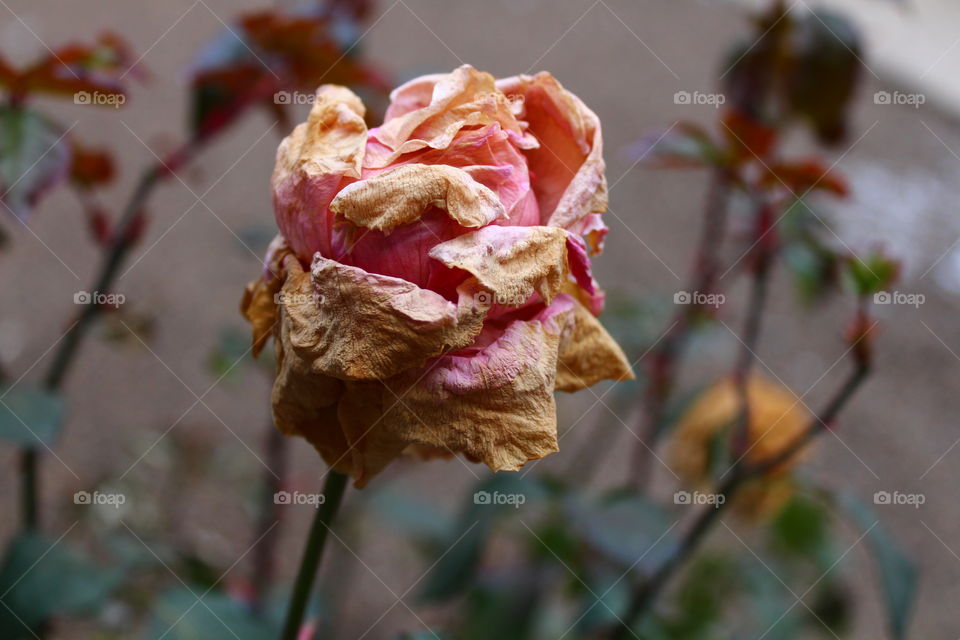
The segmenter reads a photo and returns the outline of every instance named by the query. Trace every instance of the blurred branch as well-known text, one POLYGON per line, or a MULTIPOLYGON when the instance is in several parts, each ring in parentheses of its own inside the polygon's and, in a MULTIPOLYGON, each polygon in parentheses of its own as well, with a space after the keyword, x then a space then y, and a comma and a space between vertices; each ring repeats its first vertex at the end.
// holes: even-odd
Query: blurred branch
MULTIPOLYGON (((143 213, 146 202, 161 179, 168 176, 196 151, 196 145, 191 141, 170 157, 170 163, 162 162, 151 166, 143 172, 132 195, 124 210, 91 291, 107 292, 111 289, 124 259, 137 238, 133 231, 143 213)), ((51 391, 59 391, 74 362, 80 345, 102 309, 100 305, 92 303, 85 306, 76 321, 67 332, 55 354, 50 368, 44 380, 44 386, 51 391)), ((39 527, 38 501, 38 448, 28 447, 21 451, 22 507, 24 528, 35 529, 39 527)))
POLYGON ((634 635, 631 629, 648 610, 676 572, 697 550, 705 535, 718 520, 724 509, 730 505, 738 491, 749 481, 763 476, 793 458, 815 437, 828 428, 871 372, 870 359, 858 353, 866 354, 868 350, 855 351, 855 368, 821 412, 812 419, 807 429, 777 454, 763 461, 753 464, 742 461, 735 463, 727 479, 717 488, 716 493, 725 497, 724 502, 704 507, 686 534, 671 553, 647 579, 638 584, 632 593, 626 613, 622 618, 624 622, 610 627, 601 634, 602 638, 610 640, 625 640, 634 635))
POLYGON ((733 375, 733 379, 740 404, 739 414, 733 436, 733 447, 737 457, 749 448, 750 412, 748 393, 748 380, 755 359, 763 315, 767 299, 768 286, 774 251, 772 229, 773 219, 771 207, 765 203, 760 205, 754 225, 754 242, 756 246, 752 273, 751 284, 740 351, 733 375))
MULTIPOLYGON (((698 315, 703 312, 702 305, 691 303, 675 313, 672 323, 651 355, 649 380, 645 394, 641 431, 641 440, 637 443, 632 470, 633 482, 639 488, 648 483, 652 467, 653 450, 662 430, 666 409, 673 391, 678 366, 685 344, 698 315)), ((718 167, 713 170, 707 198, 703 225, 696 254, 696 264, 689 291, 706 294, 712 291, 716 285, 719 268, 719 254, 726 231, 730 198, 734 182, 733 176, 726 168, 718 167)))

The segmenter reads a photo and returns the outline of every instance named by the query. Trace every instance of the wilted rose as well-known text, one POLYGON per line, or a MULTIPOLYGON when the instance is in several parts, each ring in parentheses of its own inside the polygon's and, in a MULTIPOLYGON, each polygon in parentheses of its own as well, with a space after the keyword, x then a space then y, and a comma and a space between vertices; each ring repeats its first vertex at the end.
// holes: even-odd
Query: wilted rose
POLYGON ((280 144, 272 183, 276 219, 281 232, 269 248, 263 277, 248 286, 242 309, 253 326, 256 351, 274 334, 279 369, 273 391, 274 420, 284 433, 305 436, 333 468, 352 475, 360 487, 406 449, 423 454, 460 453, 495 470, 514 469, 557 450, 554 390, 575 391, 603 379, 633 377, 622 352, 596 319, 604 298, 590 272, 589 254, 601 251, 606 194, 600 125, 596 115, 547 73, 500 80, 464 65, 449 74, 420 77, 394 90, 384 124, 367 131, 364 105, 350 90, 337 86, 321 86, 309 116, 280 144))
MULTIPOLYGON (((671 467, 688 485, 699 486, 727 472, 735 460, 715 453, 728 451, 729 437, 740 419, 742 403, 737 387, 732 378, 724 378, 706 389, 682 415, 675 428, 671 449, 671 467)), ((777 457, 799 438, 809 426, 812 418, 799 398, 791 390, 754 374, 747 381, 748 426, 745 451, 742 455, 747 464, 759 464, 777 457)), ((738 495, 734 505, 742 515, 752 516, 771 514, 783 506, 793 493, 789 471, 803 454, 802 450, 768 473, 744 486, 738 495)))

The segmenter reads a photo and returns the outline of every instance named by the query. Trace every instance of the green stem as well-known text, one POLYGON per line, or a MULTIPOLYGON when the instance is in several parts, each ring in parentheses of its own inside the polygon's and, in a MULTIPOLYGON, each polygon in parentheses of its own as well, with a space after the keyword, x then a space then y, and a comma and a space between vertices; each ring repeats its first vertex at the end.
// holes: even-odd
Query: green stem
POLYGON ((317 510, 306 544, 291 597, 282 633, 281 640, 296 640, 301 627, 306 607, 321 559, 330 525, 340 505, 348 480, 346 475, 331 470, 328 474, 323 490, 324 502, 317 510))

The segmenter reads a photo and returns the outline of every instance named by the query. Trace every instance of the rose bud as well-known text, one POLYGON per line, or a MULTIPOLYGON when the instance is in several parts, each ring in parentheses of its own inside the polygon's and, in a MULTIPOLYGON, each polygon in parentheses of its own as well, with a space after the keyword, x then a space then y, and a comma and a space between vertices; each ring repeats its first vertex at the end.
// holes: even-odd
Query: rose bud
POLYGON ((595 114, 547 73, 502 80, 464 65, 449 74, 423 76, 395 89, 383 125, 367 131, 363 103, 345 87, 321 86, 308 118, 280 144, 272 181, 274 208, 280 233, 268 249, 263 276, 249 285, 241 308, 252 326, 255 352, 274 336, 278 370, 271 400, 277 428, 310 441, 329 465, 363 485, 406 450, 425 456, 459 454, 497 470, 513 470, 558 450, 554 390, 576 391, 604 379, 625 380, 633 376, 623 353, 595 318, 603 308, 603 294, 591 274, 589 253, 599 253, 606 228, 600 219, 607 202, 600 124, 595 114))

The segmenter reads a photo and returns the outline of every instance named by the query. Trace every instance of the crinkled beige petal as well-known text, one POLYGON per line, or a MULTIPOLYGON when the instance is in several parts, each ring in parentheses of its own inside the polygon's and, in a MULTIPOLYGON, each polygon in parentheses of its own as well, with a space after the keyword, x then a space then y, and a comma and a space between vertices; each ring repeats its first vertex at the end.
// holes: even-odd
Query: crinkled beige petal
POLYGON ((319 247, 325 247, 328 239, 323 236, 325 225, 320 224, 320 217, 336 193, 343 177, 360 178, 367 137, 367 130, 364 120, 365 109, 360 99, 347 88, 333 85, 324 85, 318 89, 315 102, 305 123, 300 124, 279 145, 272 180, 273 198, 277 221, 284 236, 298 255, 307 258, 319 247))
MULTIPOLYGON (((402 114, 388 120, 376 130, 375 136, 378 141, 394 152, 368 157, 365 166, 375 168, 385 167, 401 155, 427 147, 446 148, 461 129, 468 126, 482 126, 497 122, 517 140, 518 144, 525 148, 536 147, 536 142, 524 133, 524 128, 513 113, 513 105, 496 87, 494 79, 490 74, 479 71, 468 65, 464 65, 439 79, 433 86, 429 104, 413 110, 401 110, 402 114)), ((421 78, 416 84, 416 91, 419 95, 426 86, 421 78)), ((407 89, 401 87, 397 92, 410 93, 407 89)))
POLYGON ((577 96, 567 91, 550 73, 542 72, 533 76, 523 75, 498 80, 495 86, 509 97, 523 100, 524 109, 520 117, 530 124, 528 131, 539 141, 539 148, 526 151, 532 173, 538 177, 534 187, 540 202, 544 223, 553 226, 569 228, 591 213, 600 213, 606 210, 608 202, 600 120, 577 96))
POLYGON ((458 306, 438 294, 397 278, 368 273, 361 269, 326 259, 317 254, 310 274, 289 277, 282 292, 289 325, 289 341, 302 359, 310 362, 313 371, 345 380, 370 380, 390 377, 406 369, 421 366, 427 358, 469 345, 480 331, 486 310, 473 302, 471 282, 463 286, 462 303, 458 306))
POLYGON ((556 386, 556 390, 572 392, 585 388, 605 379, 620 380, 634 379, 634 375, 623 351, 589 310, 575 300, 573 313, 560 342, 556 386))
POLYGON ((554 387, 560 336, 572 310, 572 300, 564 296, 535 318, 528 321, 513 321, 497 340, 478 353, 448 354, 431 361, 425 370, 414 370, 384 381, 388 389, 382 394, 384 413, 380 418, 382 427, 406 442, 464 454, 468 458, 484 462, 493 470, 516 470, 529 460, 538 459, 557 451, 554 387))
MULTIPOLYGON (((275 424, 283 434, 305 437, 332 467, 341 472, 350 472, 352 459, 347 457, 348 445, 337 420, 337 405, 343 390, 343 382, 317 372, 310 361, 303 359, 291 340, 291 332, 296 329, 284 305, 279 305, 279 329, 275 345, 277 372, 272 392, 273 415, 275 424)), ((309 282, 309 274, 294 268, 286 287, 288 291, 301 289, 304 282, 309 282)))
POLYGON ((273 334, 278 323, 276 299, 285 279, 283 263, 291 253, 282 236, 278 235, 271 241, 264 264, 264 275, 246 286, 241 304, 241 312, 251 325, 253 334, 252 354, 256 359, 269 337, 273 334))
POLYGON ((364 119, 365 108, 359 97, 346 87, 335 85, 323 85, 316 92, 315 100, 306 122, 296 126, 293 132, 282 141, 278 149, 276 164, 273 177, 274 182, 283 181, 296 172, 301 172, 308 177, 327 174, 359 178, 361 169, 367 130, 364 119))
POLYGON ((493 292, 497 305, 520 306, 527 302, 536 290, 548 303, 562 290, 568 272, 567 251, 567 233, 562 229, 544 226, 522 227, 488 226, 436 245, 430 250, 429 255, 448 266, 462 269, 474 275, 482 286, 493 292))
POLYGON ((480 227, 506 215, 504 208, 493 191, 475 180, 465 171, 455 167, 440 165, 407 164, 387 171, 369 179, 353 183, 339 192, 330 205, 331 210, 360 226, 387 232, 397 226, 417 221, 432 205, 445 210, 456 222, 465 227, 480 227))

